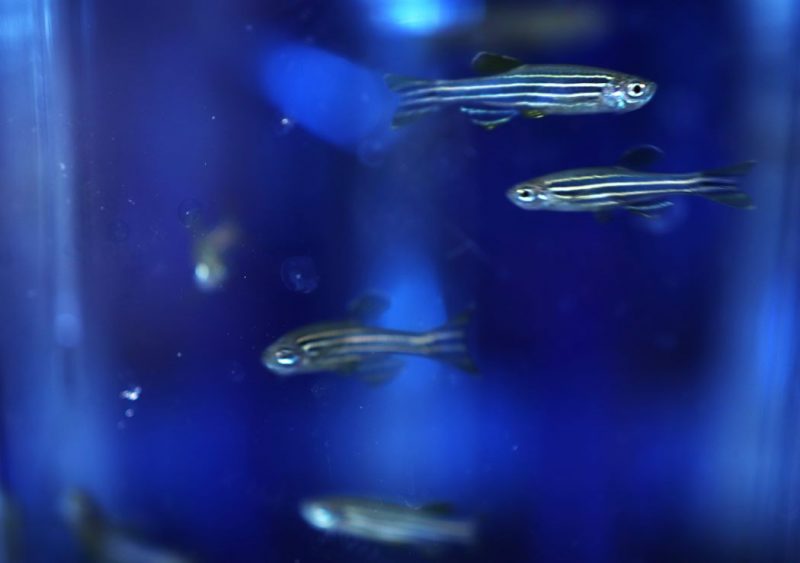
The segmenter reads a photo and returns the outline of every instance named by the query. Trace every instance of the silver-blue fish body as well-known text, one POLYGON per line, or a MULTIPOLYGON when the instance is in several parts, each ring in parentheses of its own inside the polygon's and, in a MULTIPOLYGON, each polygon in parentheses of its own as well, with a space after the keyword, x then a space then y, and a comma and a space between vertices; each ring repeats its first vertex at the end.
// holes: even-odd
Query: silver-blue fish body
POLYGON ((737 177, 747 172, 751 166, 751 161, 730 167, 712 171, 685 173, 652 173, 629 169, 621 166, 574 169, 542 176, 516 185, 507 191, 507 197, 521 209, 532 210, 599 212, 619 208, 649 216, 672 205, 668 198, 678 195, 699 195, 730 206, 745 208, 752 207, 752 202, 748 195, 737 188, 737 177))
POLYGON ((476 525, 474 520, 441 514, 425 508, 416 508, 351 497, 329 497, 317 499, 312 499, 302 502, 300 506, 300 513, 307 523, 318 529, 329 532, 381 543, 419 547, 434 547, 448 545, 471 545, 476 540, 476 525))
POLYGON ((433 330, 419 333, 372 327, 355 322, 339 322, 310 325, 287 334, 268 347, 262 354, 262 362, 267 369, 280 376, 289 376, 307 373, 328 372, 351 373, 355 371, 381 371, 388 367, 386 363, 392 356, 423 356, 454 363, 466 369, 471 365, 468 359, 463 323, 456 323, 433 330))
POLYGON ((570 114, 622 113, 640 108, 651 100, 656 90, 656 83, 636 76, 594 67, 566 65, 515 65, 512 58, 483 53, 477 56, 474 65, 492 68, 510 68, 504 72, 467 79, 425 81, 392 77, 388 78, 389 85, 400 95, 400 101, 394 120, 394 125, 401 125, 446 106, 457 106, 477 124, 490 128, 506 122, 516 116, 541 117, 548 115, 570 114))

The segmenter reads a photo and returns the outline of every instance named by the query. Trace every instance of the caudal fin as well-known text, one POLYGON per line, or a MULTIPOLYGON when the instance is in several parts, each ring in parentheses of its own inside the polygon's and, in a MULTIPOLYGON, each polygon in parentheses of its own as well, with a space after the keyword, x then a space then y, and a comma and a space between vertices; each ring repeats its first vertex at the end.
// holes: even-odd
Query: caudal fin
POLYGON ((754 208, 754 204, 750 196, 739 189, 736 184, 736 179, 748 173, 755 163, 754 161, 746 161, 728 167, 706 171, 700 174, 702 181, 699 186, 703 191, 697 192, 702 196, 716 202, 738 208, 749 209, 754 208))
POLYGON ((439 107, 435 99, 435 94, 430 91, 431 81, 423 80, 389 74, 385 76, 385 81, 388 87, 399 95, 400 101, 392 121, 393 127, 398 127, 412 123, 424 115, 438 111, 439 107))
POLYGON ((467 327, 470 321, 472 310, 467 310, 443 326, 428 333, 429 342, 427 346, 428 355, 452 365, 466 373, 474 375, 478 375, 478 369, 469 353, 467 341, 467 327))

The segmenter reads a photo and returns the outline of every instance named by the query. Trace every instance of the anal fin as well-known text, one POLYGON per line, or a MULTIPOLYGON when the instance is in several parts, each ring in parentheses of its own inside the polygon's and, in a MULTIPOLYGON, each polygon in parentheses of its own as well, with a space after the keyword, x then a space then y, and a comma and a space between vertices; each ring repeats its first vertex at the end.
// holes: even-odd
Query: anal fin
POLYGON ((630 212, 647 218, 653 218, 666 209, 673 206, 672 202, 665 200, 658 200, 652 201, 632 204, 624 204, 623 208, 630 212))
POLYGON ((461 106, 459 110, 469 116, 472 122, 488 130, 490 130, 509 121, 514 118, 517 114, 516 110, 504 109, 492 109, 465 107, 461 106))

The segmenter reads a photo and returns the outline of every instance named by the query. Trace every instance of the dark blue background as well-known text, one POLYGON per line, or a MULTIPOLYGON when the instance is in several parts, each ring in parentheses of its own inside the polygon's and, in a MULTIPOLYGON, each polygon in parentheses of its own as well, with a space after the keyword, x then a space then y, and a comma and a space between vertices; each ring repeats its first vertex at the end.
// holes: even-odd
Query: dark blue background
MULTIPOLYGON (((425 554, 333 538, 308 527, 296 513, 299 499, 318 494, 356 493, 414 503, 449 501, 482 524, 478 547, 444 554, 445 561, 631 561, 796 560, 795 396, 796 196, 797 13, 782 3, 676 2, 549 3, 569 13, 588 7, 600 16, 597 33, 557 41, 512 41, 481 28, 481 18, 506 9, 535 19, 531 3, 440 0, 437 24, 464 17, 463 27, 442 33, 392 25, 392 0, 234 2, 75 2, 55 10, 56 33, 67 62, 80 294, 85 327, 77 396, 95 414, 73 430, 58 463, 34 440, 11 439, 22 461, 9 454, 6 482, 30 512, 26 535, 32 560, 44 560, 71 544, 52 509, 62 487, 80 485, 96 495, 110 520, 207 561, 425 561, 425 554), (576 63, 616 69, 654 79, 660 87, 651 104, 631 114, 523 119, 486 132, 456 114, 439 114, 397 132, 388 130, 393 100, 380 81, 384 71, 431 78, 469 76, 469 60, 479 50, 501 51, 534 63, 576 63), (472 306, 470 337, 481 378, 421 362, 381 387, 327 374, 280 380, 259 365, 260 351, 278 336, 303 324, 341 317, 351 299, 373 289, 393 299, 385 325, 423 331, 472 306), (758 158, 760 167, 743 183, 759 207, 749 213, 697 199, 678 200, 674 212, 653 221, 622 214, 603 224, 590 215, 524 212, 507 202, 504 190, 522 180, 564 168, 612 164, 626 149, 645 142, 665 149, 660 171, 692 171, 758 158), (192 246, 204 230, 228 218, 244 233, 230 260, 232 276, 219 293, 201 293, 193 283, 192 246), (293 293, 281 278, 281 265, 294 255, 312 258, 321 281, 313 293, 293 293), (129 405, 117 395, 132 383, 143 388, 140 401, 129 405), (203 228, 186 228, 184 212, 189 207, 203 228), (47 467, 34 479, 28 467, 47 467)), ((6 430, 15 435, 36 426, 6 384, 5 402, 22 413, 6 430)), ((12 355, 18 336, 8 331, 5 355, 12 355)))

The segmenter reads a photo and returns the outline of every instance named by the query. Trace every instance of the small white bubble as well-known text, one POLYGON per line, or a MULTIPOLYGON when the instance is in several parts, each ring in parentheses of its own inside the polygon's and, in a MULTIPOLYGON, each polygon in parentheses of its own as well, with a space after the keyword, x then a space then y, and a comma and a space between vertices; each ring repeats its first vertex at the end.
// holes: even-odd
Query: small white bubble
POLYGON ((59 165, 59 167, 62 172, 65 171, 66 171, 67 166, 66 165, 64 162, 60 162, 59 165))
POLYGON ((283 136, 288 134, 294 129, 295 125, 294 121, 291 118, 283 116, 285 117, 280 118, 275 126, 275 132, 276 136, 283 136))
POLYGON ((182 358, 183 355, 181 351, 177 352, 176 357, 178 358, 182 358))
POLYGON ((519 446, 518 444, 514 444, 512 447, 512 450, 516 452, 517 451, 519 450, 519 446))
POLYGON ((141 395, 142 389, 141 387, 137 385, 124 390, 120 394, 120 398, 131 401, 135 401, 139 399, 141 395))
POLYGON ((212 115, 211 118, 211 120, 216 120, 216 115, 212 115))
POLYGON ((124 413, 127 418, 132 418, 134 415, 134 410, 133 408, 129 408, 125 410, 125 413, 124 413))

